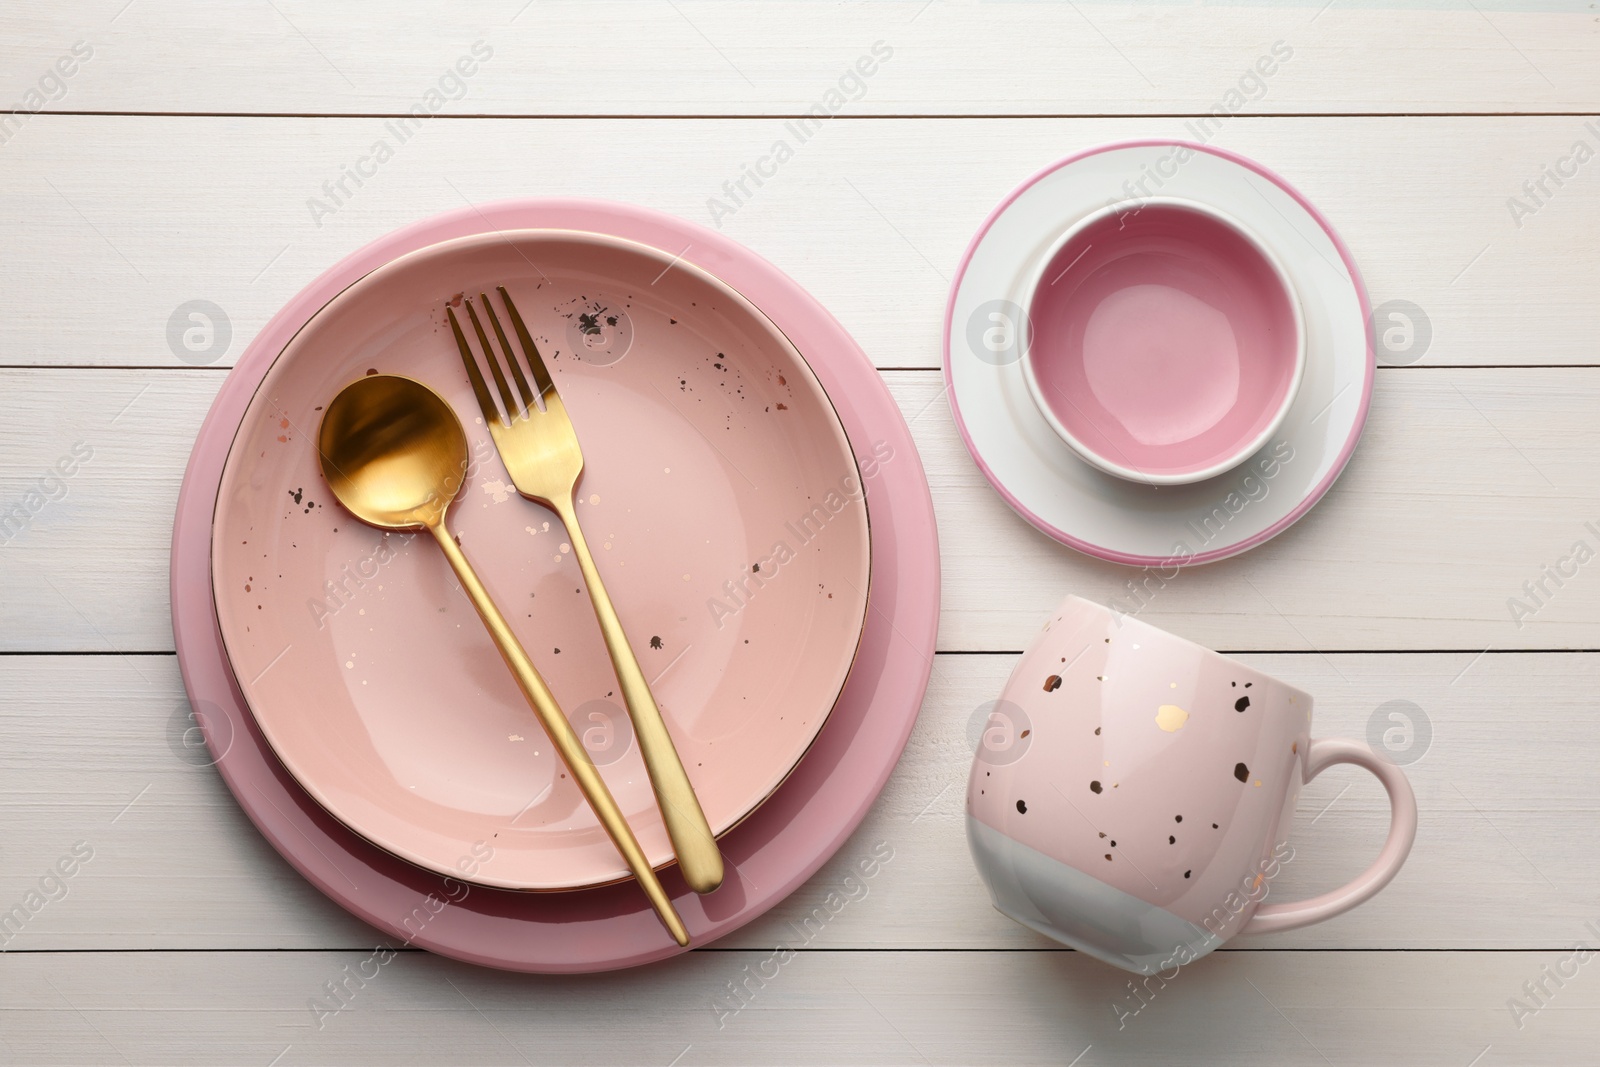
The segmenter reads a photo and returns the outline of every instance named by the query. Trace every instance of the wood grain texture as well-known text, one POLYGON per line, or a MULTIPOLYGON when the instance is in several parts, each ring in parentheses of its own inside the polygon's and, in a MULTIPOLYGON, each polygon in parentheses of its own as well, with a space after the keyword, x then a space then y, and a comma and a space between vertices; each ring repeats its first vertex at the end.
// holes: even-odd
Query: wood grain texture
MULTIPOLYGON (((787 271, 839 318, 879 367, 937 367, 947 289, 970 238, 996 204, 1025 177, 1065 155, 1114 139, 1195 136, 1186 119, 874 120, 829 124, 801 143, 783 120, 494 120, 428 123, 400 145, 387 119, 128 118, 37 116, 0 150, 0 195, 10 207, 10 239, 0 251, 0 279, 14 310, 0 326, 0 365, 110 365, 183 367, 168 339, 169 318, 180 304, 201 298, 219 305, 231 322, 232 342, 212 365, 228 366, 286 300, 339 258, 390 231, 435 213, 517 196, 586 196, 640 203, 723 231, 787 271), (762 186, 725 191, 781 139, 795 152, 762 186), (394 156, 379 166, 369 154, 383 138, 394 156), (372 171, 357 187, 346 167, 372 171)), ((1423 309, 1432 342, 1405 355, 1423 366, 1600 364, 1600 304, 1590 298, 1600 280, 1591 236, 1600 230, 1600 161, 1586 164, 1558 188, 1541 172, 1570 157, 1578 140, 1600 150, 1600 119, 1569 117, 1345 118, 1229 120, 1211 142, 1255 158, 1283 174, 1324 211, 1350 245, 1375 304, 1404 299, 1423 309), (1513 196, 1532 213, 1511 214, 1513 196), (1537 179, 1549 196, 1523 190, 1537 179)))
MULTIPOLYGON (((6 714, 0 717, 0 806, 11 815, 0 827, 0 911, 17 902, 76 841, 94 850, 63 898, 46 906, 4 944, 7 951, 358 948, 378 936, 306 884, 254 831, 212 768, 184 759, 187 706, 172 656, 0 656, 6 714)), ((1422 816, 1415 851, 1395 882, 1374 900, 1343 917, 1300 931, 1237 942, 1252 949, 1435 949, 1554 950, 1591 937, 1583 923, 1600 919, 1590 876, 1600 861, 1600 840, 1589 830, 1600 810, 1591 696, 1600 682, 1600 653, 1473 655, 1469 654, 1251 655, 1243 659, 1317 695, 1314 735, 1368 738, 1370 728, 1411 730, 1377 742, 1408 764, 1422 816), (1389 718, 1400 700, 1407 720, 1389 718)), ((1055 946, 994 912, 967 853, 962 802, 979 708, 998 696, 1017 657, 1008 655, 941 655, 908 751, 859 831, 813 879, 768 915, 717 944, 752 949, 800 941, 813 949, 1051 949, 1055 946), (889 855, 869 879, 859 876, 858 860, 889 855)), ((1270 890, 1276 900, 1310 896, 1348 881, 1376 856, 1389 823, 1386 799, 1375 781, 1356 769, 1340 767, 1307 786, 1291 840, 1296 854, 1270 890)))
MULTIPOLYGON (((1586 0, 1277 0, 1229 3, 997 0, 765 0, 469 0, 448 6, 17 0, 0 17, 0 287, 0 522, 23 506, 25 524, 0 531, 0 912, 25 898, 77 841, 94 852, 55 899, 0 941, 0 1064, 815 1063, 1599 1064, 1600 979, 1572 948, 1600 941, 1594 696, 1600 676, 1595 562, 1551 577, 1580 541, 1600 551, 1600 347, 1600 162, 1572 160, 1600 146, 1600 10, 1586 0), (225 371, 284 301, 349 251, 428 214, 522 196, 592 196, 639 203, 720 229, 789 273, 838 316, 884 373, 925 462, 939 522, 945 596, 933 681, 904 758, 857 834, 792 898, 714 947, 638 972, 551 980, 493 972, 406 950, 372 969, 377 934, 309 886, 255 831, 211 767, 194 764, 169 622, 167 560, 172 514, 190 446, 225 371), (1428 348, 1380 371, 1368 431, 1345 476, 1302 523, 1242 558, 1187 571, 1158 588, 1141 617, 1241 658, 1317 694, 1316 735, 1412 741, 1421 825, 1414 854, 1392 886, 1347 916, 1299 932, 1243 940, 1135 998, 1125 975, 1038 937, 994 912, 966 852, 961 805, 975 722, 1062 593, 1115 598, 1140 574, 1062 549, 1007 510, 958 440, 937 370, 947 289, 971 234, 1019 180, 1062 156, 1111 139, 1197 136, 1196 118, 1210 113, 1205 135, 1282 173, 1325 212, 1353 250, 1375 304, 1411 301, 1432 333, 1428 348), (222 307, 232 340, 197 368, 168 341, 173 310, 197 298, 222 307), (730 186, 783 139, 795 154, 733 201, 730 186), (871 849, 893 851, 870 881, 844 880, 871 849), (346 176, 382 138, 394 153, 357 182, 346 176), (801 138, 789 122, 807 111, 838 116, 801 138), (432 117, 399 136, 391 119, 414 108, 432 117)), ((1287 900, 1342 884, 1374 856, 1388 821, 1382 789, 1355 768, 1337 768, 1306 788, 1292 839, 1298 851, 1272 889, 1287 900)))
MULTIPOLYGON (((1597 564, 1562 564, 1579 540, 1600 549, 1600 475, 1590 458, 1600 450, 1600 369, 1383 369, 1366 435, 1349 468, 1319 505, 1286 534, 1234 560, 1192 568, 1147 595, 1142 617, 1216 648, 1257 650, 1600 649, 1600 620, 1593 611, 1597 564), (1551 580, 1543 569, 1559 565, 1575 573, 1551 580)), ((0 651, 170 651, 167 569, 171 521, 188 451, 222 376, 217 371, 37 370, 0 370, 0 511, 14 508, 78 442, 94 452, 19 534, 0 546, 0 651)), ((954 431, 938 373, 890 371, 885 377, 909 422, 932 487, 941 541, 944 587, 939 648, 948 651, 1018 651, 1065 592, 1135 606, 1126 586, 1142 574, 1064 549, 1013 514, 983 478, 954 431)))
POLYGON ((1506 1001, 1571 953, 1220 953, 1136 1001, 1122 974, 1075 953, 802 952, 780 965, 769 950, 701 954, 621 974, 547 979, 504 975, 413 952, 374 964, 371 947, 340 952, 30 955, 0 957, 0 986, 7 1026, 0 1053, 16 1063, 305 1064, 746 1064, 760 1062, 823 1064, 1235 1064, 1274 1067, 1287 1063, 1469 1064, 1522 1063, 1589 1065, 1600 1062, 1592 1038, 1600 991, 1592 960, 1569 979, 1518 1030, 1506 1001), (347 990, 339 1012, 328 982, 347 990), (739 1010, 729 983, 745 983, 739 1010))
POLYGON ((121 8, 121 3, 50 5, 34 0, 12 13, 2 55, 18 95, 78 39, 92 43, 94 54, 50 108, 117 111, 327 113, 406 112, 478 41, 494 53, 445 111, 490 114, 790 114, 804 112, 838 87, 844 114, 1053 114, 1206 113, 1280 40, 1293 54, 1257 91, 1246 83, 1240 104, 1269 113, 1550 111, 1592 108, 1600 76, 1592 61, 1600 32, 1591 7, 1580 0, 1325 3, 1321 0, 1229 4, 920 0, 822 4, 797 0, 742 5, 692 0, 452 4, 447 16, 408 6, 350 10, 296 0, 226 9, 195 0, 121 8), (879 40, 893 52, 860 93, 838 79, 879 40))

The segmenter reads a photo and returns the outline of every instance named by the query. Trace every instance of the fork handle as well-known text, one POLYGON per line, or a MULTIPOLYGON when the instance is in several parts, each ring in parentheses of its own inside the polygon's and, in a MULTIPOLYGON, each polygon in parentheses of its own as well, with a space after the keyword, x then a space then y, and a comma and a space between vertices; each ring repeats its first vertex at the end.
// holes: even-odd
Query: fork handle
POLYGON ((613 665, 668 834, 687 884, 697 893, 709 893, 719 887, 724 877, 724 863, 717 844, 649 686, 611 602, 579 524, 570 496, 549 502, 566 527, 613 665))
POLYGON ((430 528, 524 694, 588 802, 650 900, 663 924, 680 946, 689 944, 689 935, 606 784, 549 689, 459 547, 441 521, 430 528))

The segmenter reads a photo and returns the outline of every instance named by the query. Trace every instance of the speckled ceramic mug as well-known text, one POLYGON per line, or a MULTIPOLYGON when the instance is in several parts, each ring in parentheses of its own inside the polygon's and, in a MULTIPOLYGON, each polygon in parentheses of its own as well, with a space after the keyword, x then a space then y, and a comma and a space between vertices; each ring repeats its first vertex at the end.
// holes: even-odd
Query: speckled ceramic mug
POLYGON ((1161 973, 1199 958, 1237 934, 1283 931, 1331 918, 1371 898, 1397 874, 1414 841, 1417 817, 1414 795, 1401 770, 1360 742, 1310 738, 1311 696, 1227 657, 1087 600, 1070 595, 1019 662, 991 716, 971 772, 967 802, 969 847, 1000 911, 1026 926, 1116 966, 1142 974, 1161 973), (1264 904, 1278 871, 1294 854, 1287 840, 1301 786, 1331 765, 1360 765, 1381 780, 1393 809, 1388 838, 1377 860, 1351 883, 1303 901, 1264 904))

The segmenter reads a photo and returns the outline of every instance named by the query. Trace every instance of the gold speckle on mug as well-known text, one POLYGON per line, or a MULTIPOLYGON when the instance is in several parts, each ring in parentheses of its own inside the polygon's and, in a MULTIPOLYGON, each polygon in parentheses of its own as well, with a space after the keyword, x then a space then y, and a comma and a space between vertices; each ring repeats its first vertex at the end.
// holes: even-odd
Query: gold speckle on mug
POLYGON ((1163 731, 1171 733, 1178 731, 1186 724, 1189 714, 1179 706, 1170 704, 1160 705, 1155 719, 1156 723, 1163 731))

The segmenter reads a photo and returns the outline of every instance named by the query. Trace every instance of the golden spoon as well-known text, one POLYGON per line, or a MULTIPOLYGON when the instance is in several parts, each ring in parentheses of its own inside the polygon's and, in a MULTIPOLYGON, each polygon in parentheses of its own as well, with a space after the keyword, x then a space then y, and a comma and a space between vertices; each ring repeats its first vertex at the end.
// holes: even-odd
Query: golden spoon
POLYGON ((470 458, 462 426, 449 405, 426 385, 398 375, 368 375, 346 386, 327 407, 319 429, 318 446, 322 472, 336 497, 357 519, 379 528, 399 531, 426 527, 438 542, 527 699, 601 823, 645 891, 664 925, 680 946, 689 944, 688 933, 599 773, 547 686, 445 525, 446 512, 463 484, 470 458))

